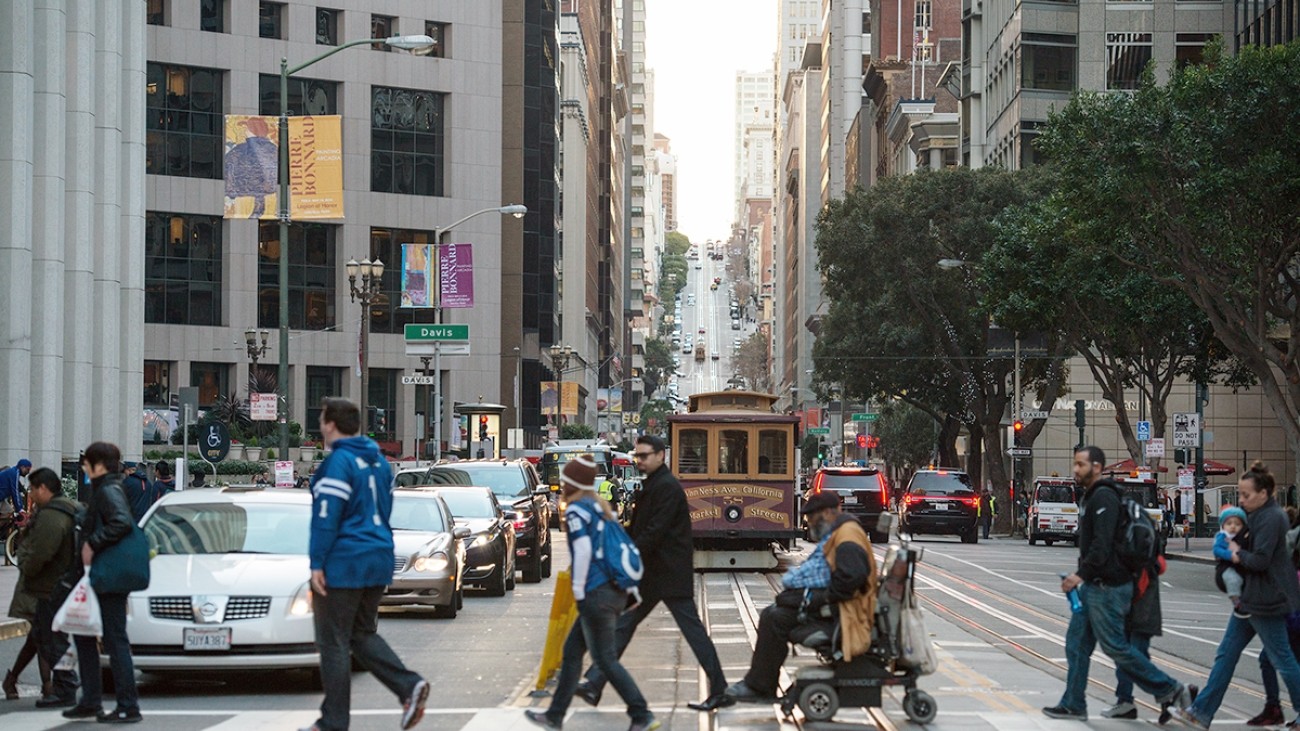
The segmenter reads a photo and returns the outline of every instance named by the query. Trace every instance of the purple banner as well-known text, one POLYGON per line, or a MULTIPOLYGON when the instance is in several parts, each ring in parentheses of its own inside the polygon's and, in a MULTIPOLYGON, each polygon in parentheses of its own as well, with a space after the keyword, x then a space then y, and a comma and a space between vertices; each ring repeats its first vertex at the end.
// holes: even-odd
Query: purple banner
POLYGON ((442 308, 472 308, 474 303, 472 248, 470 244, 448 244, 442 246, 439 256, 440 286, 440 303, 442 308))

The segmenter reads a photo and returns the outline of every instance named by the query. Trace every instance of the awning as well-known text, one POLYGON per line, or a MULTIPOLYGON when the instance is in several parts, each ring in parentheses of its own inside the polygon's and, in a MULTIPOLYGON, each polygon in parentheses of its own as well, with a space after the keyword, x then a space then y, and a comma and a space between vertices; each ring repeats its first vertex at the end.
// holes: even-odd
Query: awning
POLYGON ((1131 457, 1120 462, 1114 463, 1103 468, 1103 474, 1131 473, 1135 471, 1151 471, 1168 472, 1168 468, 1163 465, 1157 468, 1148 467, 1138 467, 1131 457))

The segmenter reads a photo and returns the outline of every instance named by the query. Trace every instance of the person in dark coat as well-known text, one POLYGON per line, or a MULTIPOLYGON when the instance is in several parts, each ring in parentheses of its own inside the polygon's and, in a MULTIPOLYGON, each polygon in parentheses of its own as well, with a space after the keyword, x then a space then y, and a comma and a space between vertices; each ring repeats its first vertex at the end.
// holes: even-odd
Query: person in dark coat
POLYGON ((138 524, 153 503, 153 489, 143 472, 142 466, 135 462, 124 462, 124 476, 122 482, 122 489, 127 499, 134 522, 138 524))
MULTIPOLYGON (((645 476, 637 498, 629 534, 636 544, 644 564, 644 575, 640 583, 641 605, 621 615, 617 627, 617 653, 621 657, 637 627, 660 602, 668 607, 685 639, 708 676, 709 690, 705 701, 687 704, 692 710, 711 711, 734 704, 734 700, 724 694, 727 684, 716 650, 701 621, 694 597, 694 581, 692 528, 688 505, 684 491, 665 463, 665 443, 654 435, 641 435, 637 440, 633 455, 639 469, 645 476)), ((598 703, 606 680, 594 665, 587 673, 575 694, 593 705, 598 703)))

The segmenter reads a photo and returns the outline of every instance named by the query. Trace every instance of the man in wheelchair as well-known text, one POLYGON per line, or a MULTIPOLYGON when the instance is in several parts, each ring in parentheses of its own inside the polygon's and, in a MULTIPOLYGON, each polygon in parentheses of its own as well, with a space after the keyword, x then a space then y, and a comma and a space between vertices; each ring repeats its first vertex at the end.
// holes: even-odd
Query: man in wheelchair
POLYGON ((835 493, 821 492, 810 498, 801 512, 807 517, 810 533, 818 545, 805 562, 788 572, 783 579, 784 590, 776 596, 776 602, 762 611, 757 631, 757 641, 750 669, 744 679, 727 688, 726 694, 742 702, 768 703, 776 701, 780 669, 788 654, 787 642, 803 642, 819 631, 833 638, 837 614, 840 621, 840 649, 846 661, 867 652, 871 644, 878 580, 876 564, 869 539, 863 528, 854 517, 841 513, 839 498, 835 493))

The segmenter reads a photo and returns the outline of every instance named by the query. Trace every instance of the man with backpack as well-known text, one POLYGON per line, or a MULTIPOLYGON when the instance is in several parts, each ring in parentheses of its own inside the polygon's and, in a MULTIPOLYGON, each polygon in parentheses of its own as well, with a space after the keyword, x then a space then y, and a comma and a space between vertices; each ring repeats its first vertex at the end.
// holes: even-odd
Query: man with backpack
MULTIPOLYGON (((725 694, 727 683, 715 648, 700 618, 694 597, 693 541, 689 507, 682 487, 665 463, 665 443, 654 435, 641 435, 637 440, 633 453, 638 468, 645 476, 629 532, 636 544, 646 568, 645 577, 639 586, 644 601, 637 609, 624 613, 619 619, 617 629, 617 653, 621 656, 639 625, 660 602, 667 606, 685 639, 706 673, 709 682, 708 695, 704 701, 687 704, 691 709, 707 712, 732 705, 736 702, 725 694)), ((575 693, 593 706, 599 703, 605 679, 598 667, 591 667, 575 693)))
POLYGON ((1073 470, 1075 480, 1086 489, 1079 525, 1079 560, 1077 569, 1062 580, 1061 590, 1068 593, 1077 587, 1084 610, 1072 614, 1066 637, 1068 670, 1065 690, 1057 706, 1044 708, 1042 713, 1052 718, 1087 720, 1086 689, 1091 655, 1097 645, 1142 689, 1153 694, 1161 706, 1187 706, 1191 700, 1188 687, 1160 670, 1133 645, 1126 631, 1126 621, 1133 603, 1135 574, 1151 560, 1155 537, 1149 519, 1142 526, 1144 515, 1139 506, 1135 511, 1112 480, 1101 477, 1105 456, 1100 448, 1088 445, 1075 452, 1073 470), (1148 555, 1140 556, 1144 546, 1148 555))
POLYGON ((126 461, 123 465, 125 475, 122 482, 122 489, 126 496, 134 522, 138 524, 153 503, 153 489, 143 472, 143 466, 136 462, 126 461))
POLYGON ((618 617, 631 603, 639 604, 639 595, 632 589, 620 588, 619 583, 629 579, 606 562, 623 560, 609 555, 610 543, 606 538, 623 534, 612 509, 597 493, 597 470, 595 462, 585 454, 566 462, 560 477, 562 491, 567 504, 565 515, 566 534, 571 554, 571 577, 573 593, 580 614, 564 645, 562 665, 550 707, 544 712, 528 709, 524 716, 531 722, 546 729, 560 729, 577 687, 584 654, 590 650, 594 664, 612 684, 626 704, 631 721, 628 731, 652 731, 660 727, 636 683, 619 661, 615 627, 618 617))

